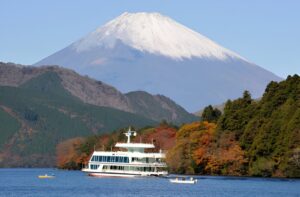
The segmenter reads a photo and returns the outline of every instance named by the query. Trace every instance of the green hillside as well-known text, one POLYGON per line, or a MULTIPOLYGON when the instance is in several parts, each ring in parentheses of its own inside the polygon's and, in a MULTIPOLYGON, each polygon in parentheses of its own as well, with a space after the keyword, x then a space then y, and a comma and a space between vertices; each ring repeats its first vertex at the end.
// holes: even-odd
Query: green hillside
MULTIPOLYGON (((87 136, 107 132, 130 125, 134 125, 138 127, 156 124, 153 121, 137 115, 106 107, 100 107, 84 103, 78 99, 74 97, 63 88, 60 77, 55 72, 47 72, 27 82, 19 87, 0 87, 0 106, 13 110, 13 115, 10 115, 2 110, 0 112, 0 123, 6 123, 0 126, 0 145, 6 143, 13 135, 12 143, 1 151, 7 156, 14 155, 19 159, 15 162, 8 161, 12 165, 21 166, 25 163, 26 166, 37 165, 53 165, 55 161, 51 159, 54 154, 56 144, 63 140, 79 136, 87 136), (29 157, 38 158, 35 162, 29 159, 29 157)), ((5 166, 6 159, 0 158, 0 165, 5 166)))
POLYGON ((136 113, 142 115, 146 117, 151 117, 155 120, 166 120, 178 125, 184 123, 196 121, 199 118, 192 114, 191 114, 186 111, 180 106, 170 99, 164 96, 160 95, 156 95, 154 96, 146 92, 142 91, 137 91, 133 92, 130 92, 126 94, 130 101, 131 105, 136 113), (169 109, 167 110, 161 110, 163 109, 169 109))
POLYGON ((232 101, 228 101, 225 106, 224 113, 218 123, 219 136, 223 133, 230 132, 234 133, 242 148, 246 154, 248 162, 246 167, 250 175, 259 176, 300 176, 300 88, 300 79, 298 75, 290 76, 283 82, 272 82, 268 85, 264 94, 260 101, 254 101, 246 91, 242 98, 232 101))
POLYGON ((1 134, 0 141, 0 148, 3 148, 3 146, 13 135, 15 133, 20 129, 20 124, 15 118, 11 116, 6 112, 2 109, 0 107, 0 121, 1 119, 0 128, 0 136, 1 134))
POLYGON ((248 91, 245 91, 242 97, 234 100, 228 100, 225 105, 223 114, 215 116, 212 112, 214 110, 212 106, 206 108, 203 113, 201 119, 207 121, 186 124, 179 128, 176 134, 175 145, 168 151, 167 160, 170 171, 174 173, 198 174, 242 176, 283 177, 300 177, 300 77, 297 75, 287 77, 286 81, 276 82, 270 82, 260 100, 256 100, 252 99, 248 91))
POLYGON ((87 76, 82 76, 72 70, 57 66, 47 66, 37 67, 18 65, 11 63, 6 63, 0 62, 0 86, 20 87, 22 85, 27 82, 30 84, 27 88, 45 89, 45 91, 52 91, 47 88, 47 83, 51 83, 46 79, 39 78, 43 82, 45 87, 37 87, 40 85, 38 84, 29 83, 28 80, 35 78, 42 74, 49 72, 56 73, 60 79, 60 83, 63 88, 56 88, 50 93, 61 96, 63 91, 65 95, 65 90, 73 96, 84 103, 103 107, 107 107, 132 113, 139 115, 157 122, 165 120, 174 124, 180 125, 187 122, 193 121, 197 119, 194 115, 189 113, 183 108, 170 99, 162 95, 153 95, 143 91, 132 92, 125 94, 122 93, 114 87, 100 81, 91 78, 87 76))

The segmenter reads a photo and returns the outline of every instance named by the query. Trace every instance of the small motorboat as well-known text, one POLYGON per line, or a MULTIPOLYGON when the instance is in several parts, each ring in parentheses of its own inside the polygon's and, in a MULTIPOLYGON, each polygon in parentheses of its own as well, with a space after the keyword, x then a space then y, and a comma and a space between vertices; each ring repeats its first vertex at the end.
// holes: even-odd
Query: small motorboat
POLYGON ((175 179, 170 179, 168 180, 172 183, 187 184, 193 184, 197 183, 197 179, 195 179, 192 177, 189 179, 188 179, 185 177, 179 177, 181 178, 176 177, 175 179))
POLYGON ((43 179, 51 178, 55 178, 55 176, 54 175, 50 175, 46 174, 44 175, 39 175, 38 178, 43 179))

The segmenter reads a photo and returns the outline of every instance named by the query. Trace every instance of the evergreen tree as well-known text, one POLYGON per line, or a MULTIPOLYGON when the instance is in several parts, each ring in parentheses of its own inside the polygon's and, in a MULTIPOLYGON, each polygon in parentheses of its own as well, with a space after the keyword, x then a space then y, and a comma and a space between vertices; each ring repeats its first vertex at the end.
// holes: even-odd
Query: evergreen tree
POLYGON ((215 108, 214 108, 210 105, 206 107, 205 107, 201 117, 201 120, 204 121, 213 122, 217 122, 221 115, 221 111, 219 109, 215 108))

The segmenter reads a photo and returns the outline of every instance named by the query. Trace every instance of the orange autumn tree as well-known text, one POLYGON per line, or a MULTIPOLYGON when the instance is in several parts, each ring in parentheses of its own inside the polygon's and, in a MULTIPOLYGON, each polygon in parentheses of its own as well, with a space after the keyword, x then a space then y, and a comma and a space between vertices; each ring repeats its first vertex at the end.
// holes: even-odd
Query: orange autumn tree
POLYGON ((216 127, 215 123, 210 123, 206 122, 195 122, 190 124, 186 124, 182 126, 179 130, 176 135, 176 143, 174 147, 168 151, 167 156, 167 162, 171 172, 191 174, 194 173, 199 173, 200 169, 199 168, 199 163, 202 163, 206 156, 210 145, 213 139, 213 134, 216 127))
POLYGON ((58 144, 56 148, 56 160, 57 166, 58 168, 69 169, 79 169, 88 163, 88 161, 90 157, 94 150, 102 150, 100 151, 107 150, 110 146, 110 145, 114 143, 115 138, 117 138, 116 134, 109 135, 105 134, 104 134, 100 136, 92 136, 85 138, 75 138, 69 139, 58 144))
POLYGON ((218 138, 215 142, 211 144, 210 149, 210 153, 207 158, 204 169, 203 170, 205 174, 212 174, 233 175, 246 175, 245 167, 247 163, 247 160, 244 152, 240 146, 238 142, 234 133, 230 132, 223 132, 218 138))
POLYGON ((84 155, 79 151, 78 150, 81 145, 84 141, 84 138, 73 138, 62 142, 57 145, 56 150, 56 154, 57 160, 56 158, 57 166, 57 167, 67 169, 79 169, 81 164, 85 158, 87 156, 85 155, 84 155))
MULTIPOLYGON (((155 148, 148 151, 152 151, 157 152, 161 150, 163 151, 167 151, 175 145, 175 138, 177 130, 174 128, 168 125, 161 125, 157 127, 144 129, 139 132, 138 133, 137 137, 133 138, 133 141, 136 142, 153 143, 155 146, 155 148)), ((144 150, 147 151, 149 150, 144 150)))
POLYGON ((244 167, 247 162, 245 158, 245 155, 238 142, 236 141, 233 133, 223 133, 220 135, 216 135, 216 124, 205 122, 196 122, 184 125, 180 128, 176 135, 176 143, 174 147, 170 149, 167 155, 167 162, 171 172, 191 174, 212 174, 235 175, 244 175, 244 167))

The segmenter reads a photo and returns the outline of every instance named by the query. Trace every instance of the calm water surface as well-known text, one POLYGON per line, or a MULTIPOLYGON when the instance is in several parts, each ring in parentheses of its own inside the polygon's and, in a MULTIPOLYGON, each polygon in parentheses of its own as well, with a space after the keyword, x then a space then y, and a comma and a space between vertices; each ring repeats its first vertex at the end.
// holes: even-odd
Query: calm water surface
POLYGON ((163 196, 169 197, 178 196, 195 196, 199 197, 210 196, 272 196, 278 196, 282 197, 291 196, 300 196, 300 180, 292 179, 273 179, 251 178, 235 178, 198 176, 198 184, 194 185, 171 184, 166 178, 98 178, 90 177, 79 171, 65 171, 53 169, 0 169, 0 196, 82 196, 86 197, 91 196, 152 196, 156 197, 163 196), (53 173, 57 176, 53 179, 38 179, 37 176, 47 173, 49 174, 53 173))

